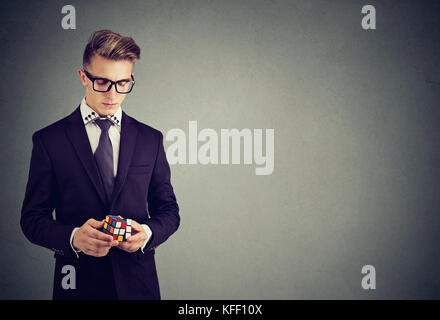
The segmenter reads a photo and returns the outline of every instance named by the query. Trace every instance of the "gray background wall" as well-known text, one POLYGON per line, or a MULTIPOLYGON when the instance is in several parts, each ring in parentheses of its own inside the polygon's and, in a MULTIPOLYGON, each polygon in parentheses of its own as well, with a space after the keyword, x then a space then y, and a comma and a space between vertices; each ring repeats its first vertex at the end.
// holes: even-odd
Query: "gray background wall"
POLYGON ((89 35, 95 30, 107 28, 133 37, 141 47, 141 59, 135 67, 136 88, 122 106, 127 113, 165 133, 172 128, 181 128, 188 132, 188 120, 197 120, 199 129, 206 128, 271 128, 275 129, 275 169, 271 176, 256 176, 252 165, 172 165, 172 181, 181 211, 181 228, 155 253, 163 299, 367 299, 440 298, 439 205, 439 54, 439 4, 435 1, 189 1, 3 1, 0 6, 1 66, 1 135, 0 299, 50 299, 54 262, 52 252, 29 243, 20 231, 19 220, 29 166, 32 133, 71 113, 85 95, 76 72, 81 65, 82 52, 89 35), (374 4, 377 11, 377 30, 367 32, 361 28, 361 7, 366 4, 374 4), (361 288, 361 267, 367 264, 375 265, 377 274, 377 290, 368 292, 361 288), (63 30, 61 8, 65 4, 75 5, 77 30, 63 30))

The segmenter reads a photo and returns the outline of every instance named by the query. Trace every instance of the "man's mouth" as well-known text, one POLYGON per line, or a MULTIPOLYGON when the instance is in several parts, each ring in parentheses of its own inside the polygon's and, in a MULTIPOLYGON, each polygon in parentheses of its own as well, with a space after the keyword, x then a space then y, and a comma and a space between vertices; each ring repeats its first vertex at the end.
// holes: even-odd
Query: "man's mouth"
POLYGON ((108 107, 112 107, 116 106, 116 103, 103 103, 104 105, 108 107))

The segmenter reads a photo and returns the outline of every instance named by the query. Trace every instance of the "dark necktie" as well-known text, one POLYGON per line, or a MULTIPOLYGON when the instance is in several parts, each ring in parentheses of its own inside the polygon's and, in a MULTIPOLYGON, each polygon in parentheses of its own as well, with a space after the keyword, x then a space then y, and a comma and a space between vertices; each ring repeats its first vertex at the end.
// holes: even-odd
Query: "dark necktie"
POLYGON ((113 150, 110 138, 108 132, 109 128, 112 124, 110 120, 106 119, 102 120, 100 119, 96 119, 95 122, 101 129, 101 133, 98 146, 94 154, 101 176, 107 197, 107 199, 110 203, 113 190, 114 178, 113 153, 113 150))

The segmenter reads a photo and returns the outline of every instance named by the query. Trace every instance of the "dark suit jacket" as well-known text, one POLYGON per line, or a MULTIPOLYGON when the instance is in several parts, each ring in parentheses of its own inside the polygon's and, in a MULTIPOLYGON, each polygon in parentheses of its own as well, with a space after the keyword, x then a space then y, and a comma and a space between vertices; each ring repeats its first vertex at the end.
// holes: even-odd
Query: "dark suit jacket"
POLYGON ((180 222, 179 209, 170 179, 170 169, 163 146, 163 136, 161 132, 136 120, 122 111, 120 149, 117 174, 111 203, 107 203, 104 189, 80 112, 79 106, 72 114, 32 134, 33 145, 28 182, 22 208, 21 227, 26 237, 33 243, 53 250, 56 259, 53 298, 87 298, 87 292, 96 287, 96 279, 105 278, 114 281, 117 294, 120 299, 160 299, 159 286, 154 257, 156 247, 165 241, 178 229, 180 222), (153 234, 143 253, 139 250, 134 253, 128 253, 115 247, 110 249, 109 254, 104 258, 91 257, 81 253, 78 260, 70 245, 70 237, 74 228, 83 225, 90 217, 101 221, 108 214, 119 215, 149 226, 153 234), (61 285, 62 278, 67 275, 61 272, 64 265, 72 265, 76 271, 76 289, 63 289, 61 285), (54 208, 56 220, 52 215, 54 208))

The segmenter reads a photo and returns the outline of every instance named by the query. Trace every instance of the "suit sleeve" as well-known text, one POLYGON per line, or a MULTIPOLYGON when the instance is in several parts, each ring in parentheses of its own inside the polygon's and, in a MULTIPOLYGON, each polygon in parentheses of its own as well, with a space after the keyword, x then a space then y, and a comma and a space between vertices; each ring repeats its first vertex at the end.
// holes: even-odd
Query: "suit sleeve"
POLYGON ((150 217, 146 222, 152 231, 152 239, 148 242, 147 247, 143 250, 153 249, 165 241, 178 229, 180 222, 179 209, 170 179, 171 179, 171 174, 169 165, 166 156, 163 144, 163 134, 159 131, 159 141, 157 155, 150 182, 147 202, 148 200, 148 209, 150 217))
POLYGON ((37 245, 45 247, 54 251, 58 254, 75 257, 70 247, 70 236, 75 226, 67 225, 61 223, 53 219, 52 213, 56 205, 57 188, 51 161, 50 157, 43 143, 41 136, 37 132, 32 136, 33 144, 28 180, 25 193, 25 197, 22 205, 20 225, 24 234, 28 240, 37 245))

